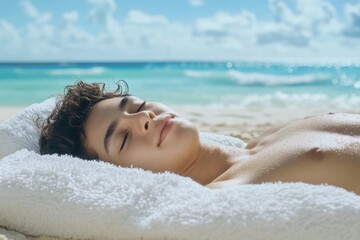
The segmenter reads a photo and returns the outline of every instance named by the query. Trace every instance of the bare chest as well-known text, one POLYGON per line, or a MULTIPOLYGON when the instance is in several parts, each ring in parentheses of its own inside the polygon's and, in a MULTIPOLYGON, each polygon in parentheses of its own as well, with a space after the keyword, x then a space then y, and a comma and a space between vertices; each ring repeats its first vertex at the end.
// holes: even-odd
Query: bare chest
POLYGON ((285 182, 305 182, 315 184, 326 183, 350 189, 360 185, 360 121, 356 122, 354 119, 323 117, 313 117, 315 118, 295 122, 285 127, 273 130, 248 145, 248 155, 223 174, 219 180, 225 181, 229 180, 241 183, 251 183, 274 182, 278 181, 285 182))

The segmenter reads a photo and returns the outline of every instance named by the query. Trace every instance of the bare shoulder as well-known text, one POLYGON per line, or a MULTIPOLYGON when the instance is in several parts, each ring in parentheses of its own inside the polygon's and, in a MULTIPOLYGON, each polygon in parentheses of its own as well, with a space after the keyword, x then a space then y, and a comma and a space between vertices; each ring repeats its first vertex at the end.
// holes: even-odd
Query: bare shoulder
POLYGON ((360 123, 360 113, 342 113, 328 112, 330 113, 310 116, 305 116, 307 117, 302 118, 302 120, 307 121, 324 121, 344 123, 348 122, 359 123, 360 123))
POLYGON ((298 118, 270 129, 261 134, 260 136, 249 142, 246 148, 248 149, 252 149, 257 146, 261 143, 272 142, 279 139, 288 136, 295 135, 299 133, 309 133, 314 132, 333 133, 346 135, 351 136, 360 136, 360 114, 352 113, 330 113, 324 114, 311 116, 307 116, 303 118, 298 118))
MULTIPOLYGON (((319 115, 305 118, 302 124, 312 130, 315 130, 327 132, 337 133, 355 136, 360 136, 360 114, 350 113, 329 113, 327 114, 319 115)), ((301 126, 301 122, 297 124, 301 126)))
POLYGON ((327 130, 325 131, 352 129, 360 129, 360 114, 352 113, 330 113, 326 114, 316 115, 295 119, 284 124, 269 130, 262 135, 267 135, 275 133, 286 128, 287 131, 297 130, 301 129, 306 130, 327 130))
POLYGON ((329 184, 341 187, 360 194, 360 154, 359 150, 360 146, 360 114, 339 113, 318 115, 299 119, 267 132, 247 145, 246 155, 239 157, 239 161, 230 169, 214 182, 207 185, 207 187, 212 189, 229 187, 247 183, 254 184, 266 182, 304 182, 314 184, 329 184))

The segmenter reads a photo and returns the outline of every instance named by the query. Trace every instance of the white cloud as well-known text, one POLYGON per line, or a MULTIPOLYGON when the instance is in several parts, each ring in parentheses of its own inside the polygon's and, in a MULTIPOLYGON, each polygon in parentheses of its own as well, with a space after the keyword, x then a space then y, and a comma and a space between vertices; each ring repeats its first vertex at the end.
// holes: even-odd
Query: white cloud
POLYGON ((0 19, 0 44, 2 47, 0 53, 2 53, 2 55, 11 55, 19 53, 20 47, 22 44, 21 38, 19 33, 17 29, 12 25, 8 22, 0 19))
POLYGON ((356 5, 348 4, 345 5, 345 15, 347 20, 347 24, 344 29, 344 33, 346 36, 360 38, 360 3, 356 5))
POLYGON ((76 11, 63 12, 61 21, 51 21, 51 14, 37 9, 29 0, 24 0, 22 6, 30 21, 22 28, 16 28, 5 20, 0 20, 0 60, 16 59, 21 60, 135 60, 211 60, 246 59, 307 58, 321 57, 326 58, 339 56, 353 58, 359 58, 360 47, 358 43, 360 20, 360 4, 354 5, 347 4, 345 8, 347 22, 340 22, 335 9, 330 1, 322 0, 315 1, 305 0, 297 0, 295 7, 291 7, 282 0, 269 0, 269 9, 273 15, 273 20, 261 21, 254 13, 244 10, 237 13, 218 11, 211 16, 199 18, 192 23, 173 22, 163 15, 153 15, 140 10, 130 10, 123 16, 122 21, 116 14, 117 7, 115 0, 89 0, 91 7, 88 16, 92 23, 101 24, 99 32, 91 32, 80 24, 81 15, 76 11))
MULTIPOLYGON (((61 46, 62 49, 67 50, 65 49, 87 48, 88 44, 89 46, 91 42, 94 42, 94 37, 87 32, 80 28, 76 26, 79 16, 78 17, 78 12, 74 11, 70 11, 72 12, 67 12, 63 14, 63 24, 61 28, 57 28, 56 30, 57 34, 56 41, 58 46, 61 46)), ((55 42, 55 40, 52 41, 55 42)))
POLYGON ((125 22, 131 24, 155 25, 164 25, 169 23, 168 19, 166 17, 159 15, 150 15, 143 12, 139 10, 130 10, 127 15, 125 22))
POLYGON ((107 22, 113 18, 113 14, 116 10, 117 6, 115 0, 88 0, 89 2, 92 6, 92 8, 89 13, 90 20, 97 23, 102 23, 106 24, 107 22))
POLYGON ((98 43, 93 46, 97 49, 108 49, 110 44, 113 49, 118 48, 123 45, 124 45, 122 29, 122 26, 114 16, 115 10, 116 12, 117 6, 115 0, 88 0, 92 7, 89 12, 89 16, 90 22, 97 23, 105 26, 104 31, 99 33, 94 37, 94 41, 98 41, 98 43))
POLYGON ((283 0, 269 0, 269 7, 271 11, 276 22, 282 22, 289 23, 291 24, 295 18, 294 14, 292 11, 283 0))
POLYGON ((36 22, 41 23, 48 22, 52 17, 52 15, 50 13, 46 12, 39 12, 35 6, 29 1, 27 0, 25 0, 21 2, 21 7, 22 5, 23 9, 28 16, 36 20, 36 22))
POLYGON ((337 21, 336 10, 332 4, 327 0, 319 0, 315 1, 311 0, 297 0, 296 8, 292 9, 288 6, 284 0, 269 0, 269 7, 274 17, 275 21, 279 23, 283 23, 293 27, 306 29, 310 31, 315 35, 320 31, 323 31, 323 27, 329 26, 335 22, 333 21, 337 21))
POLYGON ((204 5, 204 1, 202 0, 188 0, 189 4, 194 7, 198 7, 204 5))
POLYGON ((298 0, 297 3, 298 16, 297 16, 299 24, 303 28, 307 29, 315 35, 320 34, 326 32, 330 33, 335 32, 336 34, 340 30, 337 17, 337 13, 335 8, 330 1, 326 0, 319 0, 315 1, 311 0, 298 0))
POLYGON ((311 39, 311 35, 310 32, 302 30, 294 31, 295 30, 291 27, 287 25, 283 24, 268 24, 265 31, 258 34, 257 37, 257 43, 261 45, 264 45, 276 43, 283 44, 291 46, 304 47, 308 46, 311 39))
POLYGON ((18 36, 17 30, 8 22, 0 19, 0 30, 1 37, 0 39, 4 39, 7 35, 11 38, 17 38, 18 36))
POLYGON ((25 36, 22 39, 22 43, 21 47, 23 47, 22 51, 23 57, 30 56, 41 56, 46 52, 47 56, 57 48, 51 43, 54 38, 55 27, 50 23, 52 17, 51 13, 47 12, 42 12, 37 9, 29 0, 24 0, 21 5, 26 14, 30 17, 30 21, 29 21, 24 29, 20 29, 19 31, 22 36, 25 36))
POLYGON ((78 20, 78 12, 76 11, 70 11, 72 12, 67 12, 63 14, 63 19, 66 24, 67 26, 67 24, 71 24, 77 22, 78 20))
POLYGON ((318 35, 327 34, 337 34, 340 32, 341 26, 337 18, 336 8, 327 0, 320 0, 316 1, 308 0, 297 0, 296 9, 291 9, 284 0, 269 0, 269 7, 274 17, 275 22, 264 23, 261 30, 258 35, 258 43, 263 44, 284 43, 289 45, 301 47, 308 46, 315 40, 318 35))
POLYGON ((33 18, 36 18, 38 16, 38 12, 37 10, 29 1, 25 0, 21 2, 21 4, 27 15, 33 18))
POLYGON ((257 20, 255 14, 247 11, 243 11, 238 14, 230 14, 223 11, 218 11, 213 17, 205 18, 198 19, 195 23, 194 28, 194 35, 201 37, 213 38, 219 40, 220 40, 226 37, 234 37, 238 38, 245 35, 249 36, 249 34, 252 35, 251 32, 256 24, 257 20))

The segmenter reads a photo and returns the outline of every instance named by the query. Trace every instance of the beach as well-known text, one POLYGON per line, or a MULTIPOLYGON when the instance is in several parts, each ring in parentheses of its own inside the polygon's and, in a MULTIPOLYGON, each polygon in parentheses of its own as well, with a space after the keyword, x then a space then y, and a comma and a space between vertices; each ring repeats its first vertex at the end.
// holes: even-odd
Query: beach
MULTIPOLYGON (((336 108, 328 109, 320 107, 307 108, 303 109, 287 107, 287 108, 274 107, 270 108, 261 107, 255 108, 247 108, 232 106, 227 107, 205 106, 169 106, 182 117, 190 121, 195 124, 199 131, 216 133, 236 137, 248 142, 258 136, 263 132, 272 127, 286 123, 293 120, 319 114, 325 114, 331 112, 339 112, 360 113, 360 111, 355 109, 350 111, 348 109, 336 108)), ((19 113, 19 112, 26 107, 0 107, 0 124, 19 113)))
POLYGON ((7 107, 1 106, 0 109, 0 124, 19 113, 21 110, 25 108, 26 107, 7 107))
POLYGON ((116 88, 114 82, 119 79, 124 79, 128 85, 122 85, 125 89, 129 88, 129 93, 143 100, 150 102, 160 102, 170 107, 181 116, 189 120, 197 126, 200 131, 213 132, 236 137, 249 141, 275 125, 283 124, 294 119, 331 112, 360 112, 360 65, 338 64, 323 65, 319 64, 290 64, 247 62, 124 62, 96 63, 89 62, 55 63, 37 63, 33 64, 25 63, 0 64, 0 123, 21 111, 24 107, 64 93, 64 87, 75 83, 77 78, 87 82, 104 82, 109 90, 116 88))
POLYGON ((360 109, 358 111, 339 108, 325 109, 320 107, 316 108, 299 109, 295 108, 246 108, 248 109, 233 107, 226 108, 204 107, 177 107, 176 110, 179 114, 194 123, 200 131, 212 132, 236 137, 248 142, 257 137, 262 133, 272 127, 284 124, 293 120, 315 115, 324 114, 332 112, 360 113, 360 109))

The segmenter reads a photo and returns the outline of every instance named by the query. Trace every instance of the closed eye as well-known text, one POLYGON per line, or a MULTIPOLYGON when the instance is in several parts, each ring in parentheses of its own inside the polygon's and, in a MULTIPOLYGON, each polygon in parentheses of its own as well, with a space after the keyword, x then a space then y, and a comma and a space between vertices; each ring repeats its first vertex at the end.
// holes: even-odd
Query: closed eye
POLYGON ((138 112, 143 108, 146 103, 146 101, 143 101, 143 102, 139 107, 136 112, 138 112))
POLYGON ((120 148, 120 151, 122 151, 122 149, 123 149, 129 134, 129 132, 125 132, 127 133, 125 134, 123 142, 120 148))
MULTIPOLYGON (((120 148, 120 151, 122 151, 126 143, 127 139, 129 135, 129 131, 127 131, 124 137, 124 139, 120 148)), ((147 101, 143 101, 143 102, 139 107, 136 112, 137 113, 145 106, 146 102, 147 101)))

